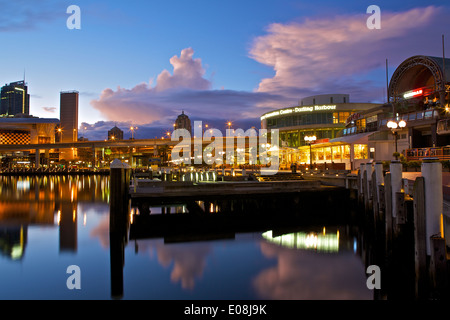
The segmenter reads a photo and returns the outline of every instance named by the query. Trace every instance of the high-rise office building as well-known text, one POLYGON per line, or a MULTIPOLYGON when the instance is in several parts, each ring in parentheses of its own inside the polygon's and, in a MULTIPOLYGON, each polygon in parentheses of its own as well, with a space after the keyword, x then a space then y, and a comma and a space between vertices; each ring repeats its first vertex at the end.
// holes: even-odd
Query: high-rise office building
POLYGON ((29 104, 30 96, 28 93, 28 88, 25 81, 17 81, 9 84, 5 84, 1 89, 0 112, 1 115, 11 115, 24 114, 29 115, 29 104))
POLYGON ((65 143, 70 142, 74 142, 78 141, 78 105, 79 91, 66 91, 60 93, 60 114, 61 142, 65 143))

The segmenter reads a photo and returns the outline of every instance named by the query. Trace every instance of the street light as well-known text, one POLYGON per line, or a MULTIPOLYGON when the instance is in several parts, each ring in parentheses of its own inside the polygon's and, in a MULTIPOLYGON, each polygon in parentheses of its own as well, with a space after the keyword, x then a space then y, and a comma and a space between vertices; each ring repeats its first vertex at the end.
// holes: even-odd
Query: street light
POLYGON ((397 161, 398 159, 398 155, 397 157, 398 152, 397 150, 398 130, 403 128, 406 127, 406 121, 402 120, 398 121, 391 120, 387 123, 387 127, 390 128, 392 133, 394 137, 395 145, 395 157, 397 161))
POLYGON ((130 128, 132 136, 131 139, 134 140, 134 131, 138 129, 138 127, 135 127, 131 126, 130 128))
POLYGON ((317 140, 316 136, 312 135, 314 136, 305 136, 304 139, 307 144, 309 144, 310 148, 310 170, 312 170, 312 148, 311 146, 313 142, 317 140))

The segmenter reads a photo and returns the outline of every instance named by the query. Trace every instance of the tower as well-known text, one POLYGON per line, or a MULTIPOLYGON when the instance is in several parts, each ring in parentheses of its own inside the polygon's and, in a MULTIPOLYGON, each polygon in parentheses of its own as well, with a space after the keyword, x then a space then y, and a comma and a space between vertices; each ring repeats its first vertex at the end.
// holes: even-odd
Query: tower
POLYGON ((65 143, 70 142, 74 142, 78 141, 78 105, 79 91, 67 91, 60 93, 60 116, 61 138, 61 142, 65 143))
POLYGON ((24 114, 29 115, 29 104, 30 96, 28 93, 28 88, 24 80, 22 81, 13 82, 9 84, 5 84, 1 89, 0 112, 1 115, 11 115, 24 114))
POLYGON ((191 126, 191 122, 188 116, 184 114, 184 111, 181 112, 183 113, 179 115, 176 120, 174 126, 174 130, 179 129, 184 129, 188 130, 191 135, 192 133, 191 126))

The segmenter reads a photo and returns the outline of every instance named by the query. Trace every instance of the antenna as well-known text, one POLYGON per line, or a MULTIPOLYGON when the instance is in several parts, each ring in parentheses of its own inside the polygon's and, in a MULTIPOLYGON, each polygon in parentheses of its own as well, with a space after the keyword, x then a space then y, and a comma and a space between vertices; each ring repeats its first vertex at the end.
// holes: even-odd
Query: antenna
POLYGON ((446 78, 445 61, 445 52, 444 37, 444 33, 442 36, 442 42, 443 58, 443 69, 444 85, 444 90, 446 90, 446 78))
POLYGON ((389 102, 389 92, 388 75, 388 59, 386 59, 386 100, 388 104, 389 102))

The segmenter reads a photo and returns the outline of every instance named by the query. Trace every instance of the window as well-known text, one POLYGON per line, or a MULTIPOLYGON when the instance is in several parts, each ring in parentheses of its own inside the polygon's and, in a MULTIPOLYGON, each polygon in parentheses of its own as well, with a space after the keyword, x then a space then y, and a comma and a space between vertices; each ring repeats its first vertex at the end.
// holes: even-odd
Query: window
POLYGON ((355 144, 354 147, 354 159, 367 159, 368 154, 367 145, 363 144, 355 144))
POLYGON ((348 117, 350 116, 350 112, 340 112, 339 115, 339 123, 345 123, 348 117))
POLYGON ((350 146, 348 145, 344 145, 343 148, 343 159, 350 159, 350 146))
POLYGON ((335 112, 337 113, 333 113, 333 122, 331 123, 335 124, 338 124, 339 122, 339 113, 335 112))
POLYGON ((341 158, 341 146, 333 146, 332 149, 333 160, 340 160, 341 158))

